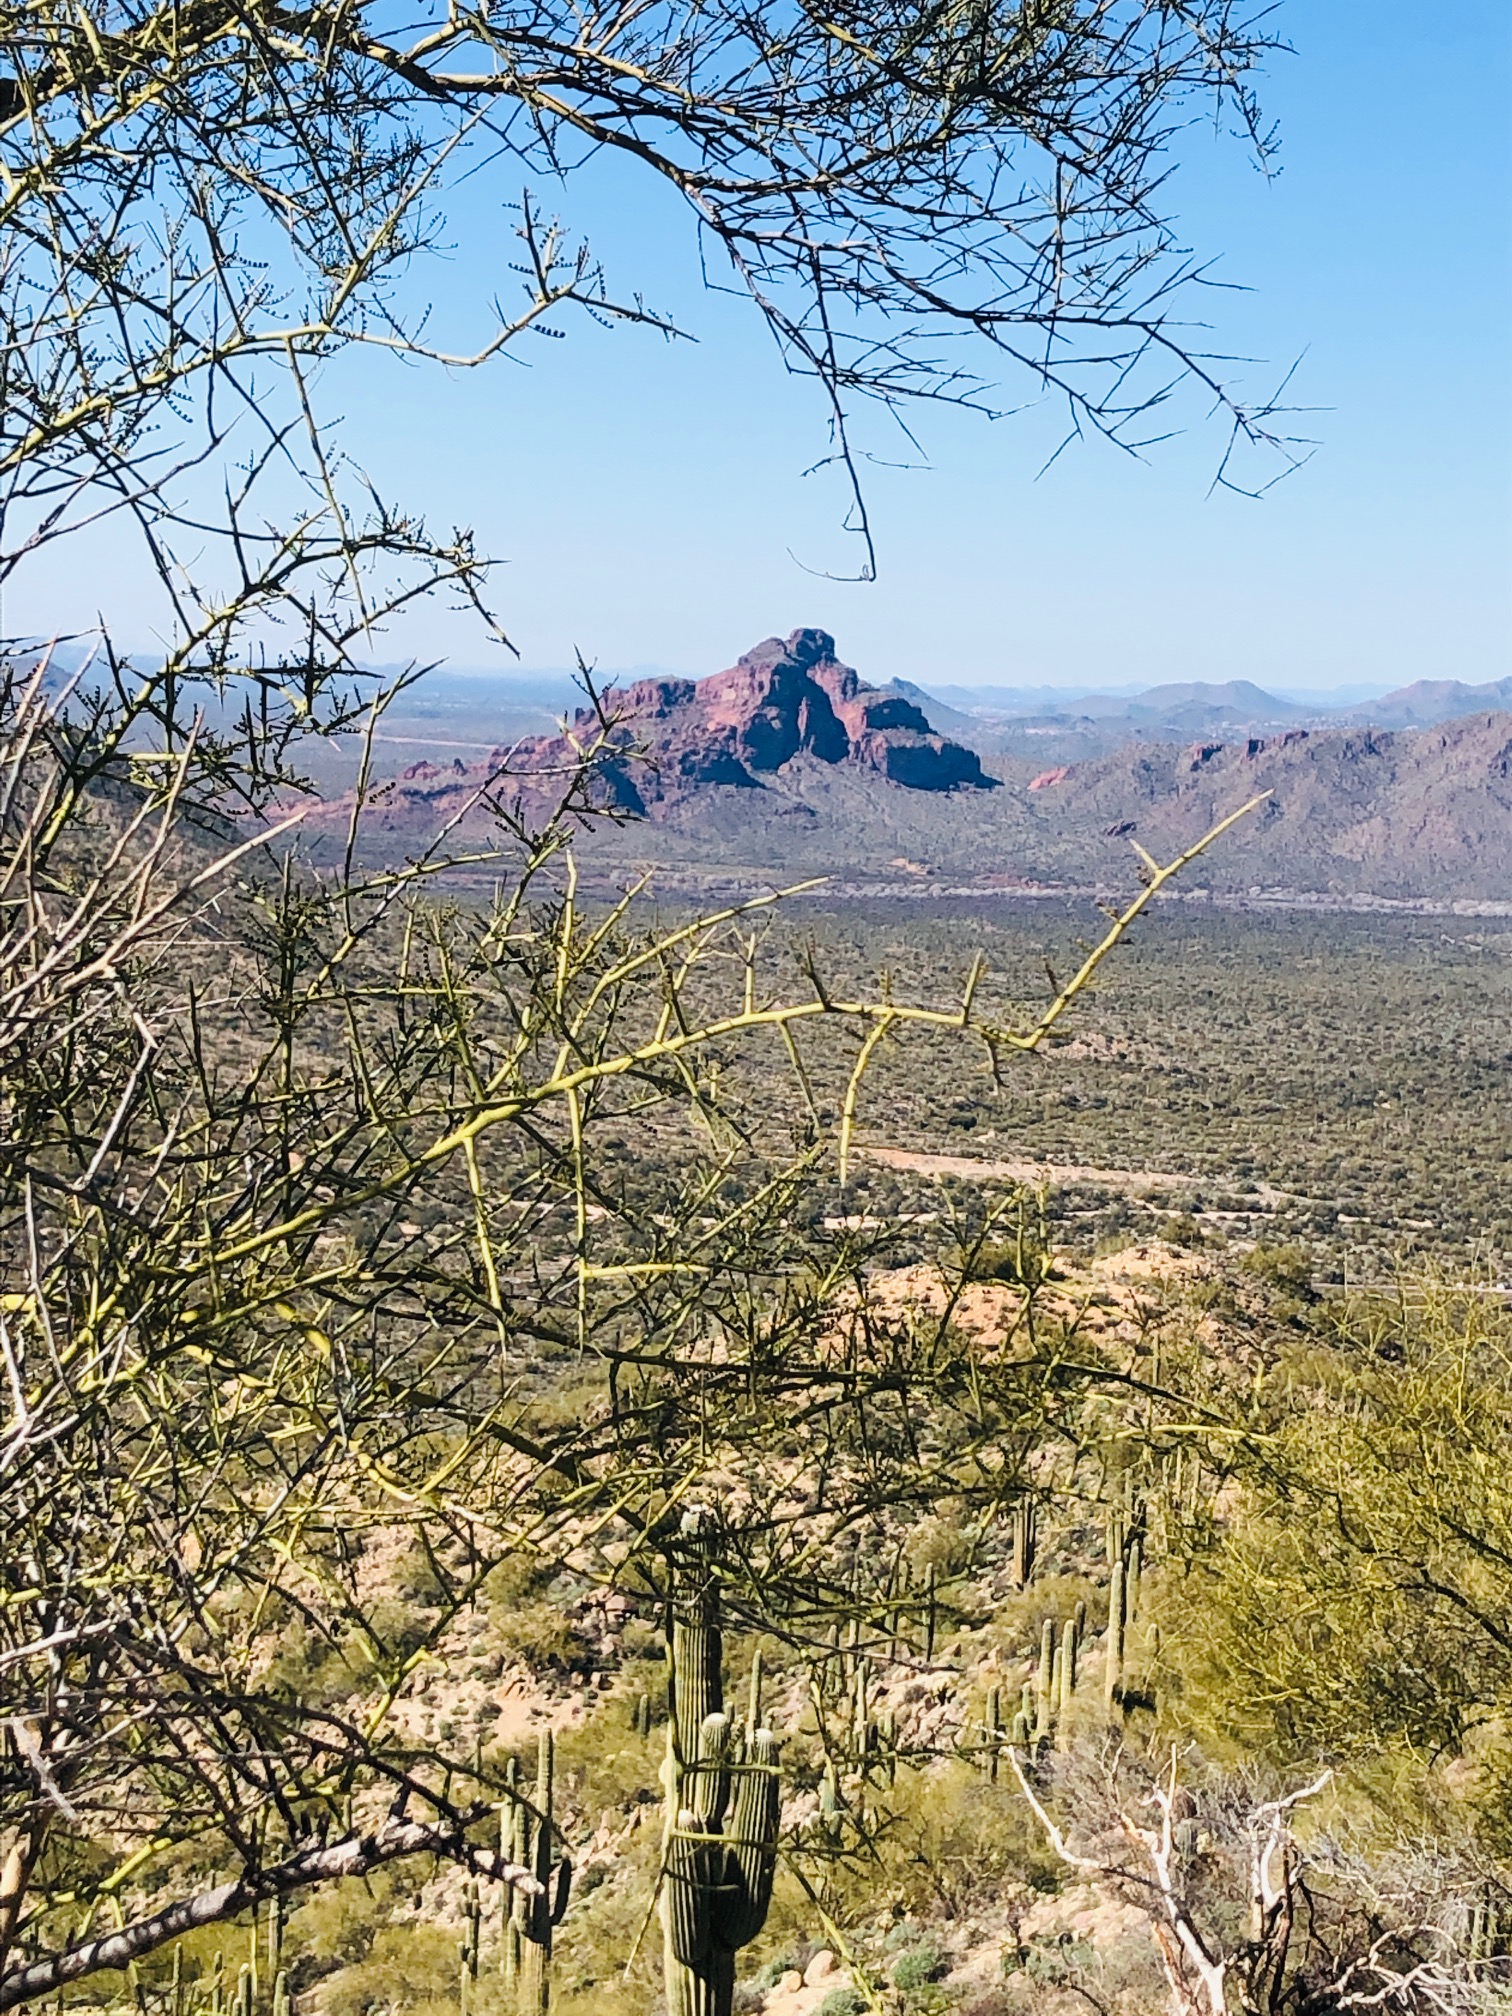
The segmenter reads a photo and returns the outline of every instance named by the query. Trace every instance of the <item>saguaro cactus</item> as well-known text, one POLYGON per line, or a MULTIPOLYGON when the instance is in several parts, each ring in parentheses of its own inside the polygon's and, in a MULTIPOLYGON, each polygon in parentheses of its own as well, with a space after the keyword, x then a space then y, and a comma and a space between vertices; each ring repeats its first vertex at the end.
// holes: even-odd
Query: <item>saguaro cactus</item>
POLYGON ((1055 1631, 1053 1619, 1047 1618, 1042 1621, 1040 1652, 1035 1684, 1035 1714, 1034 1729, 1036 1742, 1042 1742, 1049 1736, 1055 1704, 1054 1685, 1055 1631))
POLYGON ((1034 1502, 1027 1497, 1019 1500, 1014 1507, 1011 1517, 1012 1570, 1015 1585, 1025 1589, 1032 1580, 1037 1549, 1037 1517, 1034 1502))
POLYGON ((761 1661, 754 1663, 748 1716, 744 1728, 734 1727, 724 1710, 717 1560, 717 1522, 709 1511, 692 1510, 684 1517, 675 1556, 670 1646, 671 1704, 663 1779, 666 1801, 664 1880, 661 1899, 666 1993, 670 2016, 731 2016, 736 1952, 758 1935, 767 1915, 775 1866, 778 1796, 775 1738, 760 1722, 761 1661))
POLYGON ((472 1986, 478 1978, 481 1943, 481 1906, 477 1881, 469 1881, 465 1891, 463 1919, 463 1936, 459 1944, 459 2010, 462 2016, 467 2016, 473 2004, 472 1986))
POLYGON ((1112 1566, 1109 1594, 1109 1617, 1105 1645, 1105 1661, 1104 1680, 1106 1706, 1111 1716, 1121 1700, 1122 1693, 1127 1621, 1126 1598, 1126 1570, 1122 1558, 1116 1558, 1112 1566))
POLYGON ((1078 1658, 1080 1646, 1080 1627, 1077 1617, 1065 1622, 1054 1662, 1054 1683, 1057 1747, 1064 1749, 1070 1746, 1073 1702, 1078 1676, 1078 1658))
POLYGON ((988 1690, 984 1722, 987 1756, 987 1769, 990 1782, 996 1783, 999 1775, 1000 1755, 1004 1732, 1001 1705, 1001 1689, 995 1685, 988 1690))
POLYGON ((512 1859, 531 1869, 542 1888, 540 1895, 528 1898, 515 1891, 505 1938, 504 1970, 507 1981, 513 1981, 518 2016, 538 2016, 549 2008, 552 1934, 566 1912, 570 1894, 572 1865, 565 1854, 553 1862, 556 1833, 554 1819, 554 1738, 548 1729, 539 1735, 536 1783, 529 1807, 522 1798, 514 1801, 512 1859))

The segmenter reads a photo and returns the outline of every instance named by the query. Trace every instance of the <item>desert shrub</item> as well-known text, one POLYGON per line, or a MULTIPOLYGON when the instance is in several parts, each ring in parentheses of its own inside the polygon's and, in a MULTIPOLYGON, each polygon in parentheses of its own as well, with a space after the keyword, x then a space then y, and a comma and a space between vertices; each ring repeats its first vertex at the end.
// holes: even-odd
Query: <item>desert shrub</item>
POLYGON ((868 2006, 866 1998, 861 1991, 853 1987, 847 1986, 832 1991, 819 2006, 816 2016, 863 2016, 868 2006))
POLYGON ((947 1516, 936 1516, 921 1520, 909 1541, 907 1551, 910 1566, 917 1572, 933 1567, 942 1578, 958 1575, 968 1566, 972 1556, 972 1542, 957 1521, 947 1516))
POLYGON ((456 1939, 454 1930, 412 1923, 382 1925, 376 1930, 366 1957, 348 1964, 328 1978, 319 1991, 320 2016, 370 2016, 370 2012, 450 2011, 455 2004, 456 1939))
POLYGON ((1032 1945, 1023 1961, 1023 1971, 1036 1981, 1046 1985, 1057 1985, 1073 1979, 1095 1963, 1096 1952, 1090 1941, 1075 1939, 1052 1944, 1032 1945))
POLYGON ((494 1571, 485 1584, 494 1644, 502 1655, 532 1672, 575 1670, 587 1656, 587 1645, 550 1592, 551 1574, 523 1557, 513 1557, 494 1571))
POLYGON ((941 1979, 949 1971, 949 1959, 939 1942, 931 1935, 926 1935, 917 1945, 901 1956, 892 1969, 893 1985, 906 1992, 924 1987, 941 1979))
POLYGON ((1191 1210, 1184 1210, 1166 1219, 1160 1227, 1161 1236, 1172 1245, 1192 1249, 1199 1249, 1207 1243, 1203 1229, 1191 1210))
POLYGON ((1307 1249, 1297 1244, 1273 1245, 1262 1243, 1253 1248, 1240 1263, 1244 1271, 1270 1287, 1304 1302, 1313 1302, 1318 1299, 1313 1283, 1314 1259, 1307 1249))
POLYGON ((437 1607, 443 1602, 446 1594, 435 1564, 426 1548, 416 1542, 396 1562, 391 1574, 391 1580, 396 1594, 406 1603, 437 1607))

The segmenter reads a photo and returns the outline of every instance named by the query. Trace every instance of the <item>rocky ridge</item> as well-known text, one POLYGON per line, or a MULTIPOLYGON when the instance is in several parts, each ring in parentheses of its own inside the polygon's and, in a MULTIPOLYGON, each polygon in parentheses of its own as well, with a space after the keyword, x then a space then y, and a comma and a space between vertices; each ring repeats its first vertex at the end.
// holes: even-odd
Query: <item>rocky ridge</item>
MULTIPOLYGON (((758 645, 727 670, 699 681, 658 674, 609 694, 604 723, 582 710, 566 730, 410 766, 380 790, 364 822, 374 853, 395 854, 448 828, 477 834, 494 803, 517 804, 528 821, 542 816, 565 788, 582 749, 605 741, 590 795, 610 819, 585 820, 579 851, 584 869, 613 879, 631 867, 671 874, 837 875, 892 886, 903 874, 912 895, 1054 887, 1101 888, 1129 873, 1131 843, 1170 859, 1252 797, 1265 802, 1184 878, 1184 888, 1255 899, 1506 903, 1512 859, 1512 714, 1496 711, 1461 715, 1434 728, 1325 727, 1288 723, 1271 732, 1213 731, 1164 742, 1128 740, 1112 751, 1070 760, 1053 743, 983 761, 942 719, 934 729, 918 689, 870 686, 839 660, 825 631, 805 628, 758 645)), ((352 800, 339 783, 307 820, 314 841, 348 820, 352 800)))
MULTIPOLYGON (((604 700, 608 749, 594 783, 595 800, 607 811, 658 819, 691 796, 716 786, 756 792, 797 758, 839 767, 916 792, 939 793, 997 788, 975 752, 933 730, 925 714, 904 693, 875 689, 835 657, 834 639, 822 629, 806 628, 756 645, 727 670, 703 679, 650 678, 610 692, 604 700)), ((419 761, 407 767, 386 796, 380 816, 383 826, 440 824, 498 776, 502 795, 547 796, 552 782, 569 774, 579 751, 606 733, 596 713, 580 709, 566 733, 528 737, 475 763, 419 761)))
POLYGON ((1256 797, 1264 802, 1182 878, 1181 890, 1259 898, 1506 903, 1512 869, 1512 714, 1465 716, 1432 730, 1306 729, 1176 744, 1133 744, 1083 763, 991 763, 1005 787, 990 794, 877 793, 846 769, 795 762, 775 790, 740 808, 728 792, 709 790, 670 812, 664 822, 595 841, 597 852, 651 866, 712 871, 740 864, 768 875, 811 872, 906 885, 916 895, 1037 887, 1101 889, 1121 886, 1133 871, 1132 843, 1166 861, 1192 846, 1212 825, 1256 797))

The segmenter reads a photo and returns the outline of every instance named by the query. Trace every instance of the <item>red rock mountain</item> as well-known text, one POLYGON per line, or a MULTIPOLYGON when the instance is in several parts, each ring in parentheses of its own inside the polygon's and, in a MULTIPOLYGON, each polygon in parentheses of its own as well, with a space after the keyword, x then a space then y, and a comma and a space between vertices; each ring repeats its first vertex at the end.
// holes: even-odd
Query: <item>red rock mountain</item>
MULTIPOLYGON (((699 681, 664 678, 639 681, 610 695, 605 708, 615 719, 610 744, 626 752, 605 762, 597 787, 605 805, 656 818, 663 810, 710 786, 755 789, 795 757, 806 756, 925 793, 997 788, 974 752, 933 732, 925 715, 907 698, 870 687, 834 656, 834 639, 821 629, 807 628, 757 645, 728 670, 699 681)), ((511 778, 560 773, 571 764, 574 748, 599 733, 593 714, 579 712, 572 736, 533 736, 477 765, 418 763, 406 770, 388 800, 383 824, 398 824, 407 814, 443 814, 504 762, 511 778)))

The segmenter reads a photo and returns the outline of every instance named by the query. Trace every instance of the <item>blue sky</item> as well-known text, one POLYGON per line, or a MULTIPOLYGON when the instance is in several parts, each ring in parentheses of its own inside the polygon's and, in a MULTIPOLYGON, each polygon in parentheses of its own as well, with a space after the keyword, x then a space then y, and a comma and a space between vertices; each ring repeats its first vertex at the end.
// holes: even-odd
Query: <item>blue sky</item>
MULTIPOLYGON (((1188 242, 1245 291, 1212 295, 1215 346, 1264 360, 1244 375, 1260 391, 1300 358, 1292 390, 1320 447, 1310 465, 1258 502, 1209 490, 1221 442, 1190 409, 1191 431, 1141 464, 1089 442, 1037 475, 1061 418, 1043 407, 995 424, 946 412, 917 416, 929 467, 871 474, 881 578, 864 586, 806 572, 855 566, 836 482, 802 474, 825 450, 824 412, 813 387, 789 377, 751 310, 701 290, 692 240, 669 202, 634 183, 563 192, 563 217, 587 224, 612 280, 674 309, 700 341, 672 346, 644 332, 571 323, 566 341, 528 343, 519 361, 452 377, 374 362, 341 387, 355 449, 382 486, 444 522, 467 523, 502 561, 494 596, 525 667, 562 666, 578 651, 608 670, 653 665, 696 674, 720 668, 760 637, 816 622, 867 677, 963 683, 1121 685, 1171 679, 1247 677, 1283 691, 1448 676, 1482 681, 1512 671, 1512 8, 1500 0, 1428 8, 1402 0, 1284 0, 1277 16, 1297 53, 1276 60, 1263 94, 1282 131, 1281 175, 1267 183, 1235 148, 1192 134, 1172 203, 1188 242)), ((475 195, 458 215, 457 252, 425 267, 441 320, 462 319, 489 289, 502 235, 475 195)), ((439 655, 466 666, 504 665, 463 620, 437 612, 393 631, 376 656, 439 655)), ((143 644, 152 623, 128 558, 102 545, 90 581, 117 631, 143 644)), ((77 568, 58 566, 14 593, 11 624, 36 631, 76 621, 77 568)))

